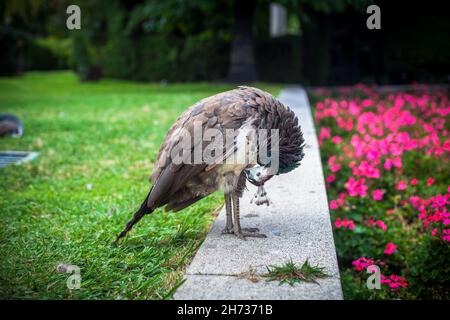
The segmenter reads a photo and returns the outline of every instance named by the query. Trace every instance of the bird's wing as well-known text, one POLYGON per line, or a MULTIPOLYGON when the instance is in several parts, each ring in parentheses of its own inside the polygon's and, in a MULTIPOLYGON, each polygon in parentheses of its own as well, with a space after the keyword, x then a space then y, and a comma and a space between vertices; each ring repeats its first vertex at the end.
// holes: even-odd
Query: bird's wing
MULTIPOLYGON (((180 116, 170 129, 160 148, 155 167, 150 179, 153 183, 153 187, 147 203, 150 208, 154 208, 165 205, 178 190, 182 187, 193 177, 204 171, 217 165, 221 161, 215 161, 211 165, 203 162, 199 164, 176 163, 173 158, 173 151, 178 147, 186 131, 192 138, 194 135, 194 130, 196 123, 201 125, 203 132, 208 129, 217 129, 223 132, 227 129, 239 129, 248 119, 253 118, 257 125, 258 120, 257 116, 262 94, 269 95, 257 89, 245 87, 229 91, 207 98, 195 104, 180 116)), ((194 152, 192 147, 191 153, 186 154, 186 158, 193 160, 194 156, 194 152)), ((234 152, 229 152, 217 157, 223 160, 234 152)), ((202 141, 202 151, 210 142, 202 141)), ((234 150, 229 146, 225 146, 225 150, 234 150)), ((192 140, 193 146, 200 142, 192 140)))

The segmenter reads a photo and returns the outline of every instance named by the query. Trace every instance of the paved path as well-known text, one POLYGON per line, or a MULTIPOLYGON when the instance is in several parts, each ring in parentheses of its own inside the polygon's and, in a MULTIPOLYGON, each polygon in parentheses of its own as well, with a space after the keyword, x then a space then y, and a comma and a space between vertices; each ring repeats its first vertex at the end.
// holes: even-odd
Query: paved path
POLYGON ((225 225, 225 208, 221 211, 205 240, 187 270, 184 283, 174 295, 174 299, 342 299, 342 293, 333 238, 317 139, 307 97, 305 91, 299 87, 293 87, 283 90, 279 97, 281 101, 293 109, 298 115, 306 141, 305 156, 300 167, 290 173, 274 177, 266 185, 268 196, 273 203, 270 207, 253 205, 249 203, 256 190, 251 185, 241 201, 241 222, 244 227, 257 227, 269 237, 264 239, 253 238, 243 241, 232 235, 222 235, 221 231, 225 225), (299 265, 307 259, 313 264, 320 264, 331 277, 319 280, 319 284, 302 283, 291 286, 263 280, 257 282, 253 282, 242 276, 252 268, 258 273, 265 273, 267 265, 278 265, 286 263, 290 258, 299 265))

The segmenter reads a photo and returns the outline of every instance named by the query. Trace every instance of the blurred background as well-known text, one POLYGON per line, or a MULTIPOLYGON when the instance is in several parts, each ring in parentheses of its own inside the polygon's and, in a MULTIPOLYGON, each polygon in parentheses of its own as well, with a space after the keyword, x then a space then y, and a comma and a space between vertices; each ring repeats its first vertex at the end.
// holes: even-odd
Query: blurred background
POLYGON ((397 84, 416 82, 440 83, 449 81, 450 51, 450 26, 446 2, 433 0, 420 4, 402 1, 336 0, 282 0, 278 1, 258 0, 233 1, 189 0, 112 0, 108 1, 92 0, 65 1, 61 0, 2 0, 0 4, 0 75, 16 75, 33 70, 74 69, 81 80, 97 80, 103 77, 142 81, 184 82, 189 81, 223 81, 240 83, 258 81, 289 83, 300 83, 311 86, 326 85, 341 85, 358 83, 397 84), (81 9, 81 30, 68 30, 66 26, 66 7, 76 3, 81 9), (366 8, 371 4, 377 4, 381 9, 381 30, 369 30, 366 26, 367 17, 366 8))

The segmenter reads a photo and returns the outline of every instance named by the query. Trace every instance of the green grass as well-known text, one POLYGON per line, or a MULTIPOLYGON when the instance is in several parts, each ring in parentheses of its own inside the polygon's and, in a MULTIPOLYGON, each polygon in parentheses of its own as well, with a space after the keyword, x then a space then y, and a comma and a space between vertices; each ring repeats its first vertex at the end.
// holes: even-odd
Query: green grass
POLYGON ((317 283, 317 279, 328 277, 328 275, 324 272, 324 268, 317 266, 312 266, 307 259, 300 268, 291 260, 280 266, 271 266, 267 267, 268 274, 264 275, 268 278, 268 281, 280 281, 280 285, 285 284, 293 285, 300 282, 310 282, 317 283))
MULTIPOLYGON (((222 195, 215 194, 178 213, 166 213, 160 210, 144 218, 117 247, 110 245, 142 201, 150 187, 148 180, 159 147, 169 127, 183 110, 202 98, 234 87, 226 84, 171 84, 166 86, 122 81, 104 80, 97 83, 79 83, 71 72, 29 73, 22 77, 0 78, 0 112, 13 112, 23 119, 26 134, 20 139, 8 138, 0 139, 0 150, 21 150, 40 151, 39 159, 27 164, 0 169, 0 256, 0 299, 154 299, 169 298, 182 279, 183 271, 204 238, 216 212, 222 206, 222 195), (66 282, 69 275, 56 271, 60 263, 80 266, 82 280, 80 290, 67 290, 66 282)), ((278 85, 255 84, 276 95, 280 89, 278 85)))

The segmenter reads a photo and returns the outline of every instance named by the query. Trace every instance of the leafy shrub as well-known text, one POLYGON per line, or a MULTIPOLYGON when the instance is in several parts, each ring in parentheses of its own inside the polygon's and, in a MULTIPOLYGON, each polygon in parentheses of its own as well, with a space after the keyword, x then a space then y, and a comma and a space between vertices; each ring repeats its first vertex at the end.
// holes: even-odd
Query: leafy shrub
POLYGON ((51 37, 45 38, 35 38, 28 36, 4 32, 0 32, 0 44, 5 49, 0 52, 0 74, 9 75, 18 74, 26 70, 43 70, 66 69, 71 63, 71 52, 72 54, 70 39, 60 39, 51 37))
POLYGON ((206 31, 200 34, 191 36, 187 38, 181 51, 180 54, 177 70, 174 70, 182 80, 187 81, 215 80, 219 80, 224 78, 228 69, 229 42, 226 35, 217 36, 210 31, 206 31))
POLYGON ((73 64, 72 59, 72 38, 59 38, 52 36, 47 37, 37 38, 34 43, 39 47, 47 50, 57 60, 52 62, 55 67, 59 69, 66 68, 73 64))
POLYGON ((335 238, 345 294, 349 298, 447 298, 450 285, 449 261, 450 253, 450 215, 448 211, 450 203, 450 191, 448 170, 450 155, 450 141, 448 137, 450 107, 447 90, 432 90, 425 86, 416 86, 409 92, 382 93, 374 89, 359 85, 355 87, 341 88, 333 92, 321 89, 312 92, 315 98, 315 117, 320 130, 319 137, 326 176, 328 194, 334 227, 335 238), (370 290, 366 288, 367 267, 373 264, 378 265, 383 273, 381 290, 370 290))
POLYGON ((131 39, 124 37, 113 38, 106 46, 104 52, 104 59, 103 68, 106 76, 144 81, 152 81, 170 78, 171 81, 176 61, 178 49, 175 41, 159 36, 149 36, 136 39, 131 39))

